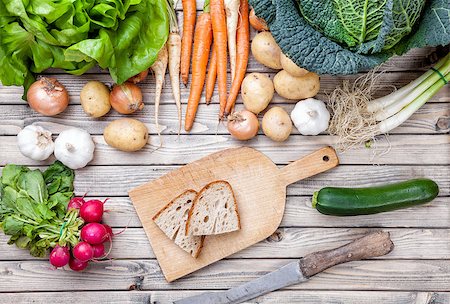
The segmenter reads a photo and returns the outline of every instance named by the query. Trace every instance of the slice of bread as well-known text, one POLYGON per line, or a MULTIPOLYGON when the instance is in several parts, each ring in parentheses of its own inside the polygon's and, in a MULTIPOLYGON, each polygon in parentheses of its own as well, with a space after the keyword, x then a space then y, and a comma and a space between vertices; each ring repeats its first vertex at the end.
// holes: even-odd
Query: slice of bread
POLYGON ((197 192, 193 190, 187 190, 173 200, 157 213, 153 218, 153 220, 162 231, 182 249, 190 254, 195 258, 197 258, 203 245, 204 237, 202 236, 187 235, 185 231, 188 218, 189 211, 197 194, 197 192))
POLYGON ((235 197, 231 185, 225 181, 219 180, 208 184, 199 192, 189 212, 189 217, 187 222, 186 233, 197 236, 200 235, 215 235, 235 231, 240 229, 240 221, 235 197))

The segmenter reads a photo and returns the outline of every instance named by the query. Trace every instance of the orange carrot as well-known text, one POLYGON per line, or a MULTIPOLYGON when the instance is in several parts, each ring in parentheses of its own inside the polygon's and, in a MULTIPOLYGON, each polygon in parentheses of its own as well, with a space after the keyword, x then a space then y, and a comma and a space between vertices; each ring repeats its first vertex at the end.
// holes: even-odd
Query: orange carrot
POLYGON ((206 104, 209 104, 211 100, 213 93, 217 76, 217 56, 216 49, 213 47, 211 56, 210 61, 208 73, 206 83, 206 104))
POLYGON ((198 17, 197 24, 195 31, 192 61, 192 76, 190 92, 186 111, 185 122, 185 130, 188 131, 192 128, 206 77, 206 71, 212 40, 212 34, 211 17, 209 11, 209 4, 207 0, 205 3, 204 12, 198 17))
POLYGON ((260 31, 268 31, 269 29, 264 19, 257 17, 255 13, 254 9, 251 9, 249 16, 249 21, 251 25, 255 30, 260 31))
POLYGON ((249 23, 248 0, 240 0, 240 17, 237 32, 237 48, 236 71, 235 78, 234 78, 227 101, 225 111, 225 117, 232 111, 243 80, 245 76, 249 56, 250 34, 249 23))
POLYGON ((211 15, 212 25, 214 40, 214 46, 216 50, 217 56, 217 68, 218 86, 220 106, 219 119, 223 119, 227 98, 227 33, 226 20, 223 0, 211 0, 211 15))
POLYGON ((182 81, 186 86, 189 76, 189 72, 191 57, 193 38, 196 19, 196 0, 182 0, 183 12, 183 32, 181 46, 181 56, 180 69, 182 81))

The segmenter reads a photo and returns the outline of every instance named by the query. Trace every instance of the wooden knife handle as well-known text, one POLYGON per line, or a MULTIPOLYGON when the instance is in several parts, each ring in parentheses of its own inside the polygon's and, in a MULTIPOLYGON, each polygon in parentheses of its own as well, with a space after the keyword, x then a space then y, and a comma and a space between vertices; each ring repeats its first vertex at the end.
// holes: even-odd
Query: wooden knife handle
POLYGON ((280 170, 280 178, 288 185, 298 181, 312 176, 318 174, 335 167, 338 165, 339 161, 335 151, 332 147, 325 147, 287 165, 280 170))
POLYGON ((338 248, 318 252, 307 255, 300 260, 300 267, 303 273, 306 277, 310 277, 324 270, 336 265, 352 261, 359 260, 386 255, 393 250, 394 246, 391 240, 388 232, 379 231, 379 232, 372 233, 351 242, 338 248))

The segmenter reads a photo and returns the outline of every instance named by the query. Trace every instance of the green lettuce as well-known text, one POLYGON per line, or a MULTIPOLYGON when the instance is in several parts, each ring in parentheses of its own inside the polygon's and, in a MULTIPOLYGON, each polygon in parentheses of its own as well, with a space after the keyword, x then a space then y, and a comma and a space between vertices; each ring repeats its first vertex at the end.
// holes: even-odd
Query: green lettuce
POLYGON ((49 68, 59 68, 76 75, 82 74, 97 64, 102 68, 108 69, 114 81, 120 83, 148 68, 153 64, 159 51, 167 40, 169 26, 166 2, 158 0, 70 0, 0 0, 0 80, 3 85, 19 85, 28 88, 34 80, 34 74, 39 73, 49 68))
POLYGON ((401 55, 413 48, 428 46, 446 45, 450 43, 450 2, 446 0, 376 0, 372 1, 354 0, 325 0, 321 1, 309 0, 249 0, 257 15, 266 20, 275 39, 285 54, 289 57, 298 65, 320 74, 350 74, 369 69, 385 61, 394 55, 401 55))

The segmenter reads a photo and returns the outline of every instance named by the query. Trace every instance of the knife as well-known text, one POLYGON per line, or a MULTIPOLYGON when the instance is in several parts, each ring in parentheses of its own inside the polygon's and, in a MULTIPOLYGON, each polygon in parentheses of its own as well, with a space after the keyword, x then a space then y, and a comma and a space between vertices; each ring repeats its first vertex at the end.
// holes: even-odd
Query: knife
POLYGON ((362 237, 338 248, 312 253, 307 255, 299 260, 290 263, 278 269, 259 278, 239 286, 220 292, 209 292, 179 300, 174 302, 176 304, 234 304, 241 303, 245 301, 281 288, 306 281, 311 277, 333 266, 343 263, 386 255, 393 250, 394 246, 391 240, 388 232, 379 231, 362 237))

